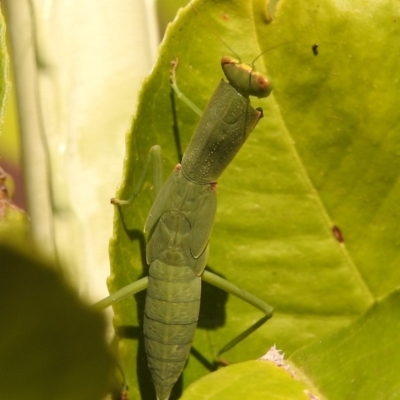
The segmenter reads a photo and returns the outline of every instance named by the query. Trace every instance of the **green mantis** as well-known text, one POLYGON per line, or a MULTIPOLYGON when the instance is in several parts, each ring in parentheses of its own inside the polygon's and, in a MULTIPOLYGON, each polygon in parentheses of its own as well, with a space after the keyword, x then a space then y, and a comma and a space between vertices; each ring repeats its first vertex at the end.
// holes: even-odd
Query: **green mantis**
MULTIPOLYGON (((262 116, 262 109, 254 109, 249 102, 250 95, 262 98, 270 94, 271 86, 267 78, 250 67, 229 57, 222 57, 221 64, 229 83, 222 80, 217 87, 202 116, 185 153, 181 164, 177 165, 170 176, 158 192, 145 224, 145 232, 150 232, 146 253, 147 262, 150 266, 149 277, 144 278, 121 290, 99 303, 97 307, 103 307, 132 294, 147 288, 144 322, 145 343, 148 362, 155 386, 158 400, 168 400, 172 389, 182 372, 189 354, 199 314, 202 278, 207 281, 239 297, 263 311, 265 316, 241 335, 228 344, 223 351, 241 340, 272 316, 272 307, 213 274, 204 271, 208 257, 208 245, 217 207, 216 196, 217 180, 238 152, 262 116)), ((184 97, 177 87, 175 80, 176 63, 172 70, 172 84, 179 97, 184 97)), ((114 204, 124 205, 126 201, 114 200, 114 204)), ((151 152, 158 154, 159 148, 154 145, 151 152)))
POLYGON ((230 58, 224 57, 221 64, 230 83, 220 82, 204 113, 184 155, 182 164, 177 166, 158 194, 151 210, 145 226, 145 231, 153 231, 147 247, 147 261, 150 265, 144 323, 145 340, 149 366, 155 383, 158 400, 167 400, 172 388, 182 371, 187 360, 197 323, 200 305, 201 279, 208 257, 208 243, 216 212, 216 181, 241 147, 261 117, 261 111, 253 109, 248 101, 248 94, 255 94, 262 98, 270 93, 269 82, 260 75, 253 75, 249 69, 230 58))

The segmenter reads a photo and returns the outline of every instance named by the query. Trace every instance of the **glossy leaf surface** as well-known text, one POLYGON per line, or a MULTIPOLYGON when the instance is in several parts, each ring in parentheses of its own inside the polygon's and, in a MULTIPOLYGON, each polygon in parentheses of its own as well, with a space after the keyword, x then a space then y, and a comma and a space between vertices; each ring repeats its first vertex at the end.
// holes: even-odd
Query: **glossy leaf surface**
MULTIPOLYGON (((127 199, 132 193, 135 179, 143 167, 149 148, 156 143, 162 146, 166 176, 178 162, 199 119, 194 113, 171 95, 169 80, 170 61, 178 57, 177 80, 181 90, 200 107, 204 107, 222 75, 219 65, 220 56, 232 53, 219 38, 231 46, 243 61, 250 62, 263 51, 268 50, 256 61, 256 68, 268 74, 275 89, 269 98, 252 102, 264 109, 264 117, 243 148, 219 181, 217 217, 210 243, 209 268, 273 305, 277 311, 271 320, 246 340, 223 356, 226 361, 235 362, 257 358, 274 344, 288 354, 349 324, 366 311, 376 299, 393 291, 400 283, 400 271, 396 266, 400 241, 399 220, 400 114, 397 109, 400 99, 400 51, 398 45, 400 8, 396 2, 353 1, 345 6, 339 1, 282 1, 268 8, 263 1, 242 1, 196 2, 181 13, 169 30, 161 48, 158 62, 144 86, 132 133, 128 137, 123 183, 116 196, 127 199)), ((204 285, 201 318, 194 344, 197 357, 191 357, 184 373, 184 385, 207 373, 219 348, 261 316, 258 311, 240 301, 204 285)), ((112 275, 108 285, 114 291, 147 273, 144 256, 145 238, 141 232, 153 199, 150 171, 144 185, 133 205, 115 211, 114 235, 111 243, 112 275)), ((141 319, 143 304, 132 299, 116 305, 115 325, 121 338, 120 351, 130 382, 130 398, 139 398, 136 364, 143 398, 151 398, 151 381, 148 376, 143 346, 137 342, 140 332, 136 310, 141 319)))

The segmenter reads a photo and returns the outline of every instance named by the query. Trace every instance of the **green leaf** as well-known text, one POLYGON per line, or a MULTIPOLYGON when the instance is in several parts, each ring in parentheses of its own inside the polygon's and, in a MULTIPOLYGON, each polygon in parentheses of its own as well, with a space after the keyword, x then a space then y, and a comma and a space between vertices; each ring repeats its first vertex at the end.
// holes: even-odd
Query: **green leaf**
POLYGON ((48 398, 60 400, 100 400, 110 388, 113 363, 105 338, 105 322, 102 316, 83 305, 76 295, 63 281, 58 274, 39 258, 32 249, 25 248, 25 254, 20 254, 14 249, 0 244, 0 398, 11 400, 42 400, 48 398))
POLYGON ((187 389, 182 397, 182 400, 196 400, 205 399, 210 400, 251 398, 253 400, 311 400, 307 393, 308 390, 304 383, 294 379, 289 372, 268 361, 249 361, 230 366, 202 378, 193 384, 187 389))
POLYGON ((400 368, 400 354, 398 342, 398 334, 400 327, 400 292, 396 291, 375 304, 372 308, 355 322, 337 332, 295 352, 290 359, 327 398, 332 400, 339 399, 369 400, 400 399, 400 382, 398 378, 398 372, 400 368))
POLYGON ((305 396, 306 391, 316 395, 315 389, 309 389, 297 379, 301 378, 305 382, 312 383, 326 399, 345 399, 376 400, 392 398, 399 399, 400 387, 398 373, 400 366, 400 353, 398 349, 400 291, 394 293, 377 302, 363 315, 350 325, 295 352, 290 358, 289 363, 281 361, 283 365, 290 369, 292 375, 269 362, 251 361, 231 366, 198 380, 187 389, 182 399, 223 399, 240 399, 246 396, 253 399, 280 399, 313 398, 305 396), (296 381, 291 376, 297 376, 296 381))
MULTIPOLYGON (((229 363, 257 358, 274 343, 288 355, 296 350, 346 326, 366 311, 376 299, 389 293, 400 285, 400 271, 396 266, 400 242, 399 217, 400 112, 398 27, 400 12, 399 4, 388 0, 380 2, 357 0, 345 5, 335 0, 281 1, 267 9, 263 1, 196 2, 183 11, 167 32, 167 37, 161 48, 158 62, 144 86, 132 133, 127 140, 127 154, 122 185, 116 197, 127 198, 132 195, 135 179, 142 169, 150 147, 155 144, 162 145, 166 174, 171 171, 187 145, 198 119, 188 107, 177 100, 172 101, 169 80, 170 61, 179 57, 177 80, 181 90, 203 109, 222 75, 218 64, 221 56, 232 53, 219 38, 233 48, 244 61, 250 62, 263 51, 272 49, 257 59, 256 67, 270 76, 275 90, 268 99, 251 102, 263 108, 265 116, 219 182, 217 216, 211 240, 209 267, 241 287, 273 305, 276 311, 274 317, 254 334, 223 356, 229 363), (174 115, 177 119, 178 135, 174 130, 174 115), (318 56, 311 49, 318 43, 318 56)), ((242 302, 204 285, 201 318, 194 343, 198 356, 190 358, 184 374, 184 386, 208 372, 218 351, 226 342, 258 319, 261 313, 242 302)), ((112 274, 109 283, 111 293, 147 273, 144 254, 145 238, 141 232, 153 198, 150 171, 145 183, 133 205, 116 209, 114 235, 111 241, 112 274)), ((150 398, 151 386, 142 341, 135 341, 141 331, 137 326, 143 312, 143 296, 139 300, 129 299, 115 306, 115 324, 120 337, 120 355, 128 376, 131 399, 139 397, 136 368, 137 363, 142 398, 150 398)))

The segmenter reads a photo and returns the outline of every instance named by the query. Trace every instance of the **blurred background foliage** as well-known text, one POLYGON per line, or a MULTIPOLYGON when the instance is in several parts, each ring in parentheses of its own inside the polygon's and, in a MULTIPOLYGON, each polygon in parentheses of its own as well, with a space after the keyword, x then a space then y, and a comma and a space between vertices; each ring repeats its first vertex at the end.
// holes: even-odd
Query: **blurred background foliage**
MULTIPOLYGON (((22 208, 26 208, 23 173, 23 161, 21 151, 20 135, 18 119, 18 112, 12 61, 12 52, 9 51, 10 59, 10 82, 11 84, 6 102, 5 114, 3 124, 3 128, 0 137, 0 166, 13 177, 15 188, 13 195, 13 200, 15 204, 22 208)), ((161 41, 166 28, 167 24, 173 20, 176 14, 177 10, 187 4, 189 0, 156 0, 156 15, 161 41)), ((1 10, 4 16, 4 7, 3 2, 0 2, 1 10)), ((7 32, 7 45, 10 50, 9 37, 7 32)), ((5 15, 6 21, 7 24, 7 15, 5 15)))

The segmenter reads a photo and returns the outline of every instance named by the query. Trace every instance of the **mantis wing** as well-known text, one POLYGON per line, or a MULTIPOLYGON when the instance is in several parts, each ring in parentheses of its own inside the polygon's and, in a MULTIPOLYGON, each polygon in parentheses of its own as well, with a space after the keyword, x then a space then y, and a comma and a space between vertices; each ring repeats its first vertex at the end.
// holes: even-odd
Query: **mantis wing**
MULTIPOLYGON (((192 259, 193 261, 190 266, 197 274, 201 274, 205 266, 205 260, 198 263, 198 260, 205 252, 212 229, 216 211, 217 204, 216 197, 216 184, 211 184, 197 185, 188 180, 183 174, 180 167, 177 167, 162 187, 151 209, 145 225, 145 231, 151 230, 158 223, 160 223, 160 219, 165 213, 173 211, 181 213, 187 223, 187 229, 185 233, 186 240, 190 240, 190 257, 185 259, 192 259)), ((147 261, 149 263, 158 258, 160 249, 165 248, 164 244, 168 237, 164 237, 162 229, 157 229, 151 238, 152 246, 148 246, 147 261)))

